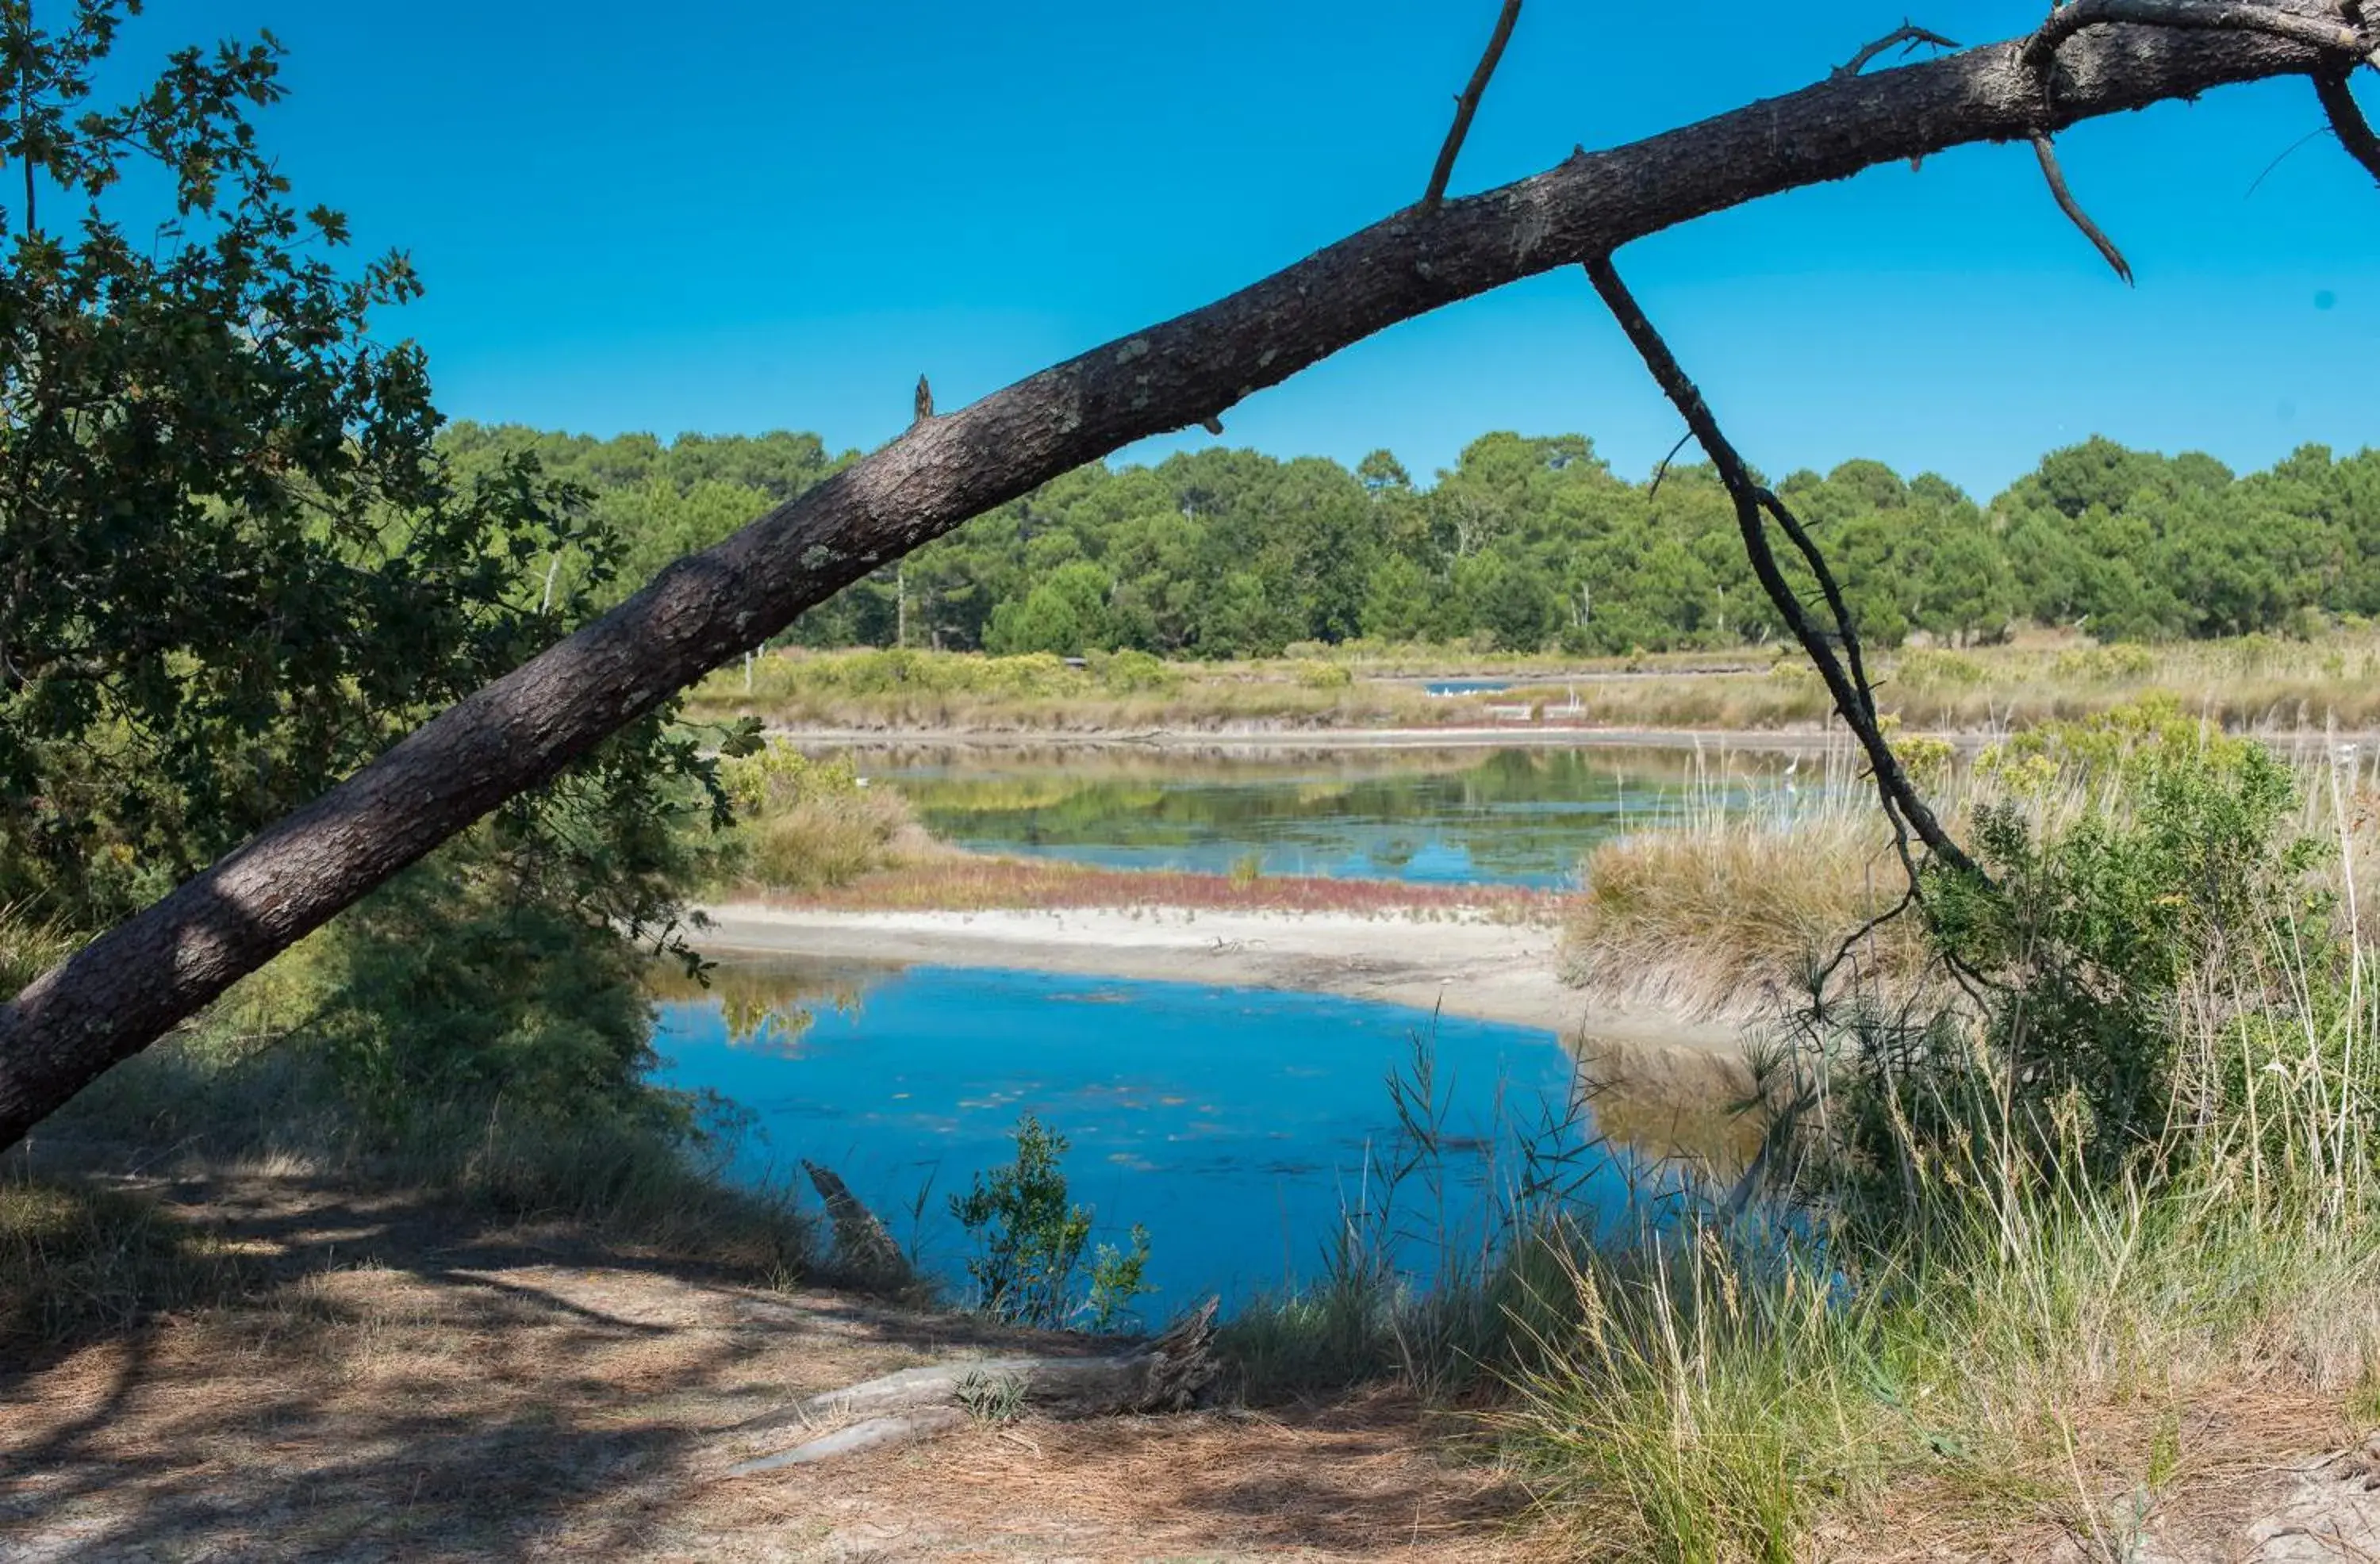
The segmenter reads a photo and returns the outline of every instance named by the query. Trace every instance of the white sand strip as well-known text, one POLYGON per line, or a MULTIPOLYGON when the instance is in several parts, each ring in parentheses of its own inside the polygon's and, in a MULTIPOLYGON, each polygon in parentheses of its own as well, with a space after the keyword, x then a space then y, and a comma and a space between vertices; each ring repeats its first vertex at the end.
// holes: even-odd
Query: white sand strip
POLYGON ((1730 1061, 1740 1053, 1735 1025, 1685 1023, 1661 1012, 1592 1003, 1590 996, 1563 986, 1556 976, 1558 929, 1461 915, 1422 916, 1096 908, 1038 911, 852 913, 735 903, 706 908, 714 926, 696 941, 710 955, 770 952, 821 959, 990 967, 1330 993, 1548 1029, 1570 1040, 1628 1051, 1688 1052, 1730 1061))

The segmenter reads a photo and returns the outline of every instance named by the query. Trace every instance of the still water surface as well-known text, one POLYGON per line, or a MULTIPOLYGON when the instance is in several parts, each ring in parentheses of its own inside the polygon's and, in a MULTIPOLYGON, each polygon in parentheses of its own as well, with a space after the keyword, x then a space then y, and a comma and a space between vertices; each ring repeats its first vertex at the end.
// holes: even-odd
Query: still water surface
POLYGON ((1732 799, 1773 761, 1764 758, 1700 758, 1687 751, 1585 749, 1425 750, 1247 758, 1084 750, 1026 755, 905 751, 860 752, 864 769, 908 795, 933 833, 975 851, 1054 857, 1111 867, 1224 873, 1253 862, 1263 873, 1552 888, 1574 884, 1584 855, 1606 837, 1673 818, 1692 801, 1706 806, 1732 799))
POLYGON ((1510 1186, 1535 1147, 1540 1172, 1575 1179, 1587 1205, 1616 1215, 1628 1201, 1628 1159, 1585 1147, 1591 1125, 1548 1126, 1571 1112, 1572 1058, 1551 1033, 1330 996, 932 966, 839 972, 774 962, 722 967, 710 994, 664 1001, 656 1038, 665 1085, 715 1091, 751 1111, 761 1133, 746 1146, 740 1173, 752 1181, 782 1177, 804 1158, 828 1164, 941 1275, 958 1279, 965 1253, 946 1196, 1010 1158, 1018 1115, 1030 1110, 1072 1140, 1066 1167, 1075 1198, 1095 1208, 1099 1240, 1117 1243, 1135 1221, 1152 1235, 1150 1279, 1162 1289, 1143 1312, 1160 1316, 1212 1291, 1233 1300, 1317 1276, 1347 1210, 1381 1204, 1382 1181, 1400 1146, 1387 1076, 1415 1077, 1417 1046, 1431 1061, 1426 1095, 1448 1148, 1445 1196, 1409 1180, 1386 1223, 1391 1249, 1410 1269, 1425 1272, 1439 1231, 1475 1243, 1485 1186, 1510 1186))

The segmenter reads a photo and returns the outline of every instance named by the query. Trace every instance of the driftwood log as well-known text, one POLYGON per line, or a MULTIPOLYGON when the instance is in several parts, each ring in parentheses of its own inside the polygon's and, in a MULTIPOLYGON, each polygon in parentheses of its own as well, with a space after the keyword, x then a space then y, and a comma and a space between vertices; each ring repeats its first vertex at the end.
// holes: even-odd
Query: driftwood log
POLYGON ((880 1218, 854 1195, 843 1180, 830 1169, 805 1159, 801 1165, 826 1208, 831 1221, 836 1263, 854 1281, 878 1291, 905 1291, 917 1284, 916 1271, 880 1218))
POLYGON ((997 1419, 1026 1411, 1059 1418, 1177 1412, 1192 1407, 1220 1371, 1213 1351, 1219 1300, 1211 1299, 1161 1334, 1116 1354, 1079 1357, 1013 1357, 972 1360, 904 1370, 812 1398, 740 1426, 735 1434, 746 1441, 781 1432, 802 1435, 833 1424, 832 1430, 740 1461, 724 1473, 731 1477, 752 1475, 919 1438, 977 1417, 997 1419))

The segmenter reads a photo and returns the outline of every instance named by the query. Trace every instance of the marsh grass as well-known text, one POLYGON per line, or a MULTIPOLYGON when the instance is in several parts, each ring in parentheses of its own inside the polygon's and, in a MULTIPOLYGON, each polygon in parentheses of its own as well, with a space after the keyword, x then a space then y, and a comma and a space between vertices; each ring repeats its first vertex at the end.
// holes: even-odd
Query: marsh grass
POLYGON ((848 756, 812 758, 774 738, 752 754, 722 760, 721 781, 734 806, 734 820, 715 855, 708 889, 714 894, 768 891, 800 892, 837 888, 871 873, 929 860, 947 851, 927 834, 907 800, 897 789, 871 786, 848 756))
MULTIPOLYGON (((1846 935, 1895 905, 1906 884, 1903 867, 1851 751, 1837 746, 1796 760, 1792 773, 1746 782, 1729 756, 1718 755, 1689 775, 1647 828, 1615 836, 1593 847, 1579 868, 1583 889, 1564 903, 1561 976, 1602 1002, 1653 1006, 1692 1019, 1746 1019, 1798 994, 1812 965, 1835 952, 1846 935)), ((1871 968, 1888 980, 1912 979, 1924 960, 1911 925, 1880 925, 1864 941, 1871 968)), ((1954 824, 1961 818, 1972 771, 1961 771, 1939 804, 1954 824)), ((1927 778, 1937 785, 1952 775, 1947 765, 1937 765, 1927 778)))
MULTIPOLYGON (((1629 1220, 1614 1223, 1509 1180, 1484 1231, 1442 1254, 1426 1284, 1352 1240, 1321 1284, 1246 1315, 1232 1336, 1253 1384, 1342 1384, 1385 1375, 1470 1407, 1581 1557, 1689 1561, 1991 1555, 2062 1546, 2089 1559, 2199 1555, 2229 1521, 2204 1519, 2273 1472, 2362 1436, 2380 1413, 2380 1020, 2363 923, 2374 793, 2367 761, 2332 750, 2330 764, 2301 771, 2298 801, 2278 831, 2327 844, 2303 882, 2277 841, 2263 912, 2228 927, 2172 909, 2199 957, 2168 988, 2138 996, 2158 1030, 2165 1107, 2153 1139, 2117 1162, 2094 1154, 2079 1104, 2034 1119, 2000 1080, 1988 1009, 1899 1060, 1899 1097, 1842 1072, 1852 1018, 1795 1034, 1821 1049, 1804 1062, 1834 1089, 1794 1132, 1767 1108, 1771 1151, 1741 1176, 1720 1166, 1653 1170, 1629 1220), (1840 1131, 1859 1100, 1886 1105, 1886 1147, 1840 1131), (1963 1120, 1917 1115, 1918 1093, 1971 1085, 1963 1120), (1884 1169, 1840 1160, 1864 1146, 1884 1169)), ((2014 786, 2050 839, 2145 805, 2106 778, 2045 781, 2036 766, 1957 787, 2014 786)), ((1429 1208, 1428 1178, 1409 1172, 1396 1193, 1429 1208)))
MULTIPOLYGON (((1745 771, 1723 750, 1701 756, 1645 826, 1597 843, 1579 867, 1583 889, 1562 903, 1561 976, 1597 1001, 1658 1006, 1691 1018, 1748 1020, 1802 994, 1814 969, 1839 953, 1845 937, 1893 909, 1906 891, 1907 874, 1858 756, 1840 741, 1797 759, 1791 772, 1745 771)), ((1899 736, 1894 742, 1953 836, 1970 836, 1978 806, 2017 803, 2036 830, 2061 833, 2085 818, 2121 819, 2131 810, 2119 753, 2156 724, 2197 726, 2177 700, 2156 696, 2000 736, 1962 757, 1924 737, 1899 736), (2058 767, 2044 758, 2044 747, 2076 745, 2099 754, 2105 765, 2058 767)), ((2278 747, 2299 780, 2295 834, 2328 844, 2314 881, 2332 894, 2370 883, 2380 856, 2380 746, 2313 732, 2278 747)), ((1891 919, 1866 931, 1852 953, 1871 977, 1902 1000, 1925 982, 1926 952, 1915 919, 1891 919)))
POLYGON ((892 912, 1108 909, 1151 912, 1196 911, 1341 915, 1373 917, 1480 917, 1517 923, 1552 919, 1564 903, 1559 894, 1522 887, 1433 884, 1259 873, 1205 874, 1173 870, 1117 870, 1052 859, 1017 859, 943 850, 831 887, 793 893, 770 886, 743 886, 738 892, 769 904, 847 912, 892 912))
POLYGON ((1067 733, 1112 733, 1163 727, 1276 726, 1280 727, 1397 726, 1446 721, 1452 709, 1410 686, 1354 678, 1342 666, 1307 659, 1262 663, 1169 664, 1135 651, 1099 655, 1078 669, 1048 653, 1012 657, 900 650, 775 655, 756 661, 749 689, 741 673, 715 674, 689 697, 689 713, 707 721, 751 714, 781 725, 847 730, 1010 728, 1067 733))

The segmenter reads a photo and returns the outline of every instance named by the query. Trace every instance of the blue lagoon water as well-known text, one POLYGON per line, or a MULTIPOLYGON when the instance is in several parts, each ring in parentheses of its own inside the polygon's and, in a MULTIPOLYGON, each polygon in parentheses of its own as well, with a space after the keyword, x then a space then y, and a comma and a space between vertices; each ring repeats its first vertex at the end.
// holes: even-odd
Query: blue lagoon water
MULTIPOLYGON (((1288 992, 938 967, 828 975, 780 964, 723 967, 714 996, 663 1003, 657 1037, 665 1085, 714 1091, 751 1111, 759 1130, 741 1152, 746 1178, 783 1178, 804 1158, 829 1165, 938 1271, 956 1278, 964 1255, 946 1196, 1011 1157, 1018 1115, 1030 1110, 1073 1143, 1065 1165, 1075 1198, 1095 1209, 1099 1240, 1119 1243, 1135 1221, 1152 1235, 1150 1279, 1161 1289, 1143 1312, 1159 1315, 1214 1291, 1233 1301, 1317 1276, 1347 1212, 1379 1201, 1398 1128, 1386 1081, 1392 1071, 1413 1075, 1418 1046, 1431 1061, 1430 1109, 1450 1148, 1444 1197, 1409 1183, 1397 1194, 1413 1264, 1427 1250, 1418 1232, 1475 1219, 1482 1187, 1515 1177, 1525 1141, 1585 1157, 1585 1124, 1552 1137, 1528 1128, 1541 1115, 1561 1118, 1573 1090, 1573 1062, 1553 1034, 1359 1000, 1288 992)), ((1627 1198, 1625 1168, 1597 1151, 1585 1197, 1617 1209, 1627 1198)))

